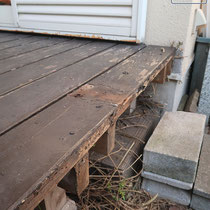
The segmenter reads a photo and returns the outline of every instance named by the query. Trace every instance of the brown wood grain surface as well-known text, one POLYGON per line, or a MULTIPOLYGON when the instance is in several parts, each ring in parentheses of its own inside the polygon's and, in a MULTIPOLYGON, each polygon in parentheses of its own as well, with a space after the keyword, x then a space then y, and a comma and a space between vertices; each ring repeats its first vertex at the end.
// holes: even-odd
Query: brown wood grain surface
POLYGON ((11 130, 0 138, 0 165, 1 169, 0 190, 0 201, 2 209, 6 209, 13 204, 15 206, 20 204, 23 200, 27 200, 26 206, 33 206, 33 203, 37 204, 42 200, 44 195, 62 179, 69 170, 78 162, 79 158, 84 156, 95 142, 108 128, 110 122, 108 117, 113 113, 114 107, 111 105, 100 101, 81 98, 77 98, 68 96, 43 111, 38 115, 30 119, 26 122, 11 130), (100 129, 90 143, 88 140, 100 127, 100 129), (41 189, 40 195, 36 198, 37 195, 33 193, 39 188, 41 189), (71 155, 71 160, 68 161, 68 166, 63 167, 62 166, 71 155), (56 172, 56 178, 51 179, 46 179, 46 177, 53 177, 56 172), (88 144, 81 147, 82 142, 88 144), (43 188, 39 187, 42 182, 43 188), (30 200, 25 199, 28 195, 30 200), (63 170, 58 170, 61 166, 63 170))
POLYGON ((42 60, 53 55, 57 55, 58 54, 66 51, 72 48, 70 42, 69 44, 63 41, 67 41, 66 38, 56 38, 58 39, 57 44, 55 43, 54 45, 39 49, 33 51, 28 53, 26 53, 8 58, 6 59, 0 60, 0 75, 7 72, 12 71, 27 65, 33 63, 38 62, 36 61, 42 60))
POLYGON ((89 40, 81 40, 75 39, 64 43, 69 46, 68 50, 62 53, 55 55, 50 56, 52 57, 47 58, 17 69, 14 71, 10 71, 0 76, 0 94, 1 96, 5 94, 32 82, 62 69, 63 68, 68 66, 76 62, 81 59, 88 57, 90 53, 87 49, 89 49, 91 45, 91 41, 89 40), (6 81, 10 81, 9 83, 6 81))
POLYGON ((1 36, 0 37, 0 43, 2 43, 18 40, 22 40, 27 37, 29 37, 32 35, 28 34, 19 34, 7 35, 7 33, 2 33, 5 35, 1 36))
MULTIPOLYGON (((0 50, 3 50, 19 46, 22 46, 26 44, 31 43, 45 39, 46 39, 50 38, 48 36, 36 35, 37 36, 29 35, 31 36, 27 36, 23 39, 25 40, 21 39, 20 39, 9 41, 4 42, 0 44, 0 50)), ((4 37, 5 35, 10 36, 14 35, 12 34, 14 33, 10 33, 0 32, 0 37, 4 37)))
MULTIPOLYGON (((47 47, 52 46, 59 43, 62 43, 59 39, 43 37, 41 40, 39 40, 32 42, 28 43, 24 43, 25 41, 23 43, 22 45, 14 47, 7 49, 1 50, 0 56, 0 60, 2 60, 11 57, 15 56, 19 56, 25 53, 28 53, 38 49, 41 49, 47 47)), ((71 39, 67 40, 70 41, 70 40, 71 39)), ((63 42, 65 41, 64 39, 63 42)))
MULTIPOLYGON (((78 49, 77 53, 71 52, 68 57, 62 56, 69 61, 73 60, 76 63, 59 71, 49 75, 28 85, 14 91, 0 98, 0 133, 2 133, 9 129, 13 126, 19 123, 51 103, 55 101, 87 82, 93 78, 106 71, 110 68, 114 66, 124 59, 128 57, 142 48, 142 46, 125 45, 123 44, 112 47, 115 44, 107 42, 98 42, 96 41, 90 45, 86 45, 83 47, 78 49), (15 103, 15 106, 12 105, 15 103)), ((62 62, 61 58, 58 62, 62 62)))
MULTIPOLYGON (((0 136, 0 203, 2 209, 27 209, 34 208, 59 182, 68 172, 88 151, 116 120, 122 112, 129 106, 132 101, 148 84, 161 71, 160 67, 168 58, 174 54, 174 48, 166 48, 164 53, 160 52, 162 47, 154 46, 149 46, 143 49, 141 45, 121 44, 113 44, 113 42, 101 42, 95 41, 91 43, 80 47, 71 54, 72 50, 65 56, 59 57, 56 64, 56 58, 44 62, 45 58, 38 66, 34 65, 35 71, 30 65, 29 71, 33 72, 32 80, 25 86, 17 87, 23 82, 28 81, 30 74, 26 74, 26 67, 23 68, 23 77, 19 77, 18 82, 13 84, 18 88, 4 95, 0 99, 0 123, 1 131, 7 130, 13 125, 17 125, 0 136), (41 73, 49 64, 59 65, 55 72, 51 72, 54 68, 50 69, 47 76, 40 78, 41 73), (63 68, 59 61, 64 64, 69 66, 63 68), (31 115, 39 110, 39 112, 32 116, 31 115), (82 49, 80 54, 78 49, 82 49)), ((24 60, 20 59, 18 66, 23 62, 25 66, 24 60)), ((15 72, 21 73, 21 68, 13 71, 15 72)), ((10 90, 14 88, 6 87, 10 90)))

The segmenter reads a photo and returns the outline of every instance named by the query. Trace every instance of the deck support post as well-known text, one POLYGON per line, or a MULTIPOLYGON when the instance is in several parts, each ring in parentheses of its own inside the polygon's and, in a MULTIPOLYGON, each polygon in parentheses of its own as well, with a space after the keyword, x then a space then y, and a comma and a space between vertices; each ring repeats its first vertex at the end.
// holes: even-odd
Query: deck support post
POLYGON ((111 153, 114 148, 115 144, 115 134, 116 122, 114 122, 113 125, 111 125, 109 129, 102 135, 93 148, 94 151, 104 155, 107 155, 111 153))
POLYGON ((173 57, 171 56, 165 63, 161 69, 161 70, 154 80, 152 81, 155 83, 164 84, 166 82, 167 76, 169 76, 171 73, 172 64, 173 60, 173 57))
MULTIPOLYGON (((127 108, 123 114, 129 115, 133 113, 135 110, 137 106, 137 97, 134 99, 133 100, 130 104, 128 108, 127 108)), ((137 89, 136 94, 138 94, 138 90, 137 89)))
POLYGON ((46 210, 77 210, 77 207, 74 201, 70 200, 66 195, 66 194, 65 190, 57 186, 55 188, 46 195, 45 200, 44 198, 46 210))
POLYGON ((166 80, 167 74, 167 64, 160 72, 153 81, 153 82, 161 84, 164 84, 166 80))
POLYGON ((63 178, 59 184, 59 186, 66 190, 69 193, 80 195, 85 189, 88 186, 89 182, 89 157, 88 153, 73 167, 75 168, 71 169, 69 173, 63 178))

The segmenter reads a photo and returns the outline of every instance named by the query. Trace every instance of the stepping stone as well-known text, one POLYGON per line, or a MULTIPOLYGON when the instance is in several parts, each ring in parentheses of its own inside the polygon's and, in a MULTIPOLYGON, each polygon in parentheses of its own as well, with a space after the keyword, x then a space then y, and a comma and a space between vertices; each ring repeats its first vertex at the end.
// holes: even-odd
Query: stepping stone
POLYGON ((196 210, 209 210, 210 208, 210 203, 209 199, 207 199, 203 197, 199 196, 195 194, 194 195, 193 193, 191 202, 190 207, 196 210))
POLYGON ((143 178, 142 186, 141 188, 145 190, 151 194, 151 195, 155 195, 158 194, 158 196, 164 199, 167 199, 182 205, 188 206, 190 203, 191 199, 191 195, 190 191, 188 191, 177 188, 158 182, 143 178))
POLYGON ((204 132, 206 119, 205 115, 195 113, 179 112, 166 112, 159 123, 149 140, 144 150, 143 165, 144 171, 167 177, 173 179, 191 184, 194 183, 195 178, 197 169, 200 152, 203 139, 204 132))
POLYGON ((210 208, 210 166, 209 162, 210 158, 210 135, 205 135, 200 157, 200 160, 197 174, 193 191, 193 199, 191 205, 191 206, 197 210, 198 209, 204 209, 209 210, 210 208), (202 206, 201 204, 202 201, 202 206))
POLYGON ((163 176, 149 172, 143 171, 141 175, 143 177, 154 181, 164 183, 162 184, 167 184, 171 186, 186 190, 191 190, 193 187, 193 183, 188 183, 173 179, 163 176))

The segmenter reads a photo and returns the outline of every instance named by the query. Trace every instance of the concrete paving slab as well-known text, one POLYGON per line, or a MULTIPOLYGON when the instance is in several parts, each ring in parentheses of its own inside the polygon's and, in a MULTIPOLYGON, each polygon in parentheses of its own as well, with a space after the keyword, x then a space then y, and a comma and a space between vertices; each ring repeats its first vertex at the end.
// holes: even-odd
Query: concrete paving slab
POLYGON ((210 200, 194 194, 193 193, 191 202, 190 207, 196 210, 209 210, 210 208, 210 200))
POLYGON ((191 195, 190 191, 188 191, 176 188, 162 183, 157 182, 147 179, 144 178, 142 184, 142 189, 143 189, 148 192, 152 195, 154 195, 158 194, 159 197, 170 200, 179 204, 187 206, 190 204, 191 199, 191 195))
POLYGON ((143 163, 143 167, 144 171, 151 172, 160 175, 164 176, 184 182, 190 183, 194 183, 201 147, 205 128, 206 116, 201 114, 184 112, 166 112, 159 123, 149 140, 144 150, 143 163))
POLYGON ((210 163, 209 165, 210 157, 210 135, 205 134, 201 152, 200 158, 197 175, 196 177, 195 184, 193 192, 195 194, 205 198, 210 199, 210 163))
POLYGON ((142 175, 142 177, 158 182, 169 185, 175 187, 186 190, 191 190, 193 187, 193 183, 188 183, 180 181, 173 179, 163 176, 159 175, 149 172, 143 171, 141 175, 142 175))

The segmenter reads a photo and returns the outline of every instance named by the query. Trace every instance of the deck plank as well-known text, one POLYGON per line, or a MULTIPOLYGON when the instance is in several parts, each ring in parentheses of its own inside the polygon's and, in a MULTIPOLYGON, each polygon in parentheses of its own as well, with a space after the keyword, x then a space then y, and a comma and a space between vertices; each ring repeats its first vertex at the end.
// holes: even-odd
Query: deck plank
POLYGON ((126 108, 126 102, 128 106, 129 104, 128 100, 132 100, 140 94, 148 84, 150 82, 154 79, 162 69, 163 62, 168 60, 169 57, 174 56, 175 48, 165 47, 165 52, 163 53, 160 46, 148 46, 127 59, 123 62, 96 78, 91 81, 74 92, 73 94, 77 95, 86 96, 99 99, 113 104, 120 105, 124 104, 123 110, 119 109, 119 113, 116 114, 118 118, 126 108))
POLYGON ((47 47, 58 44, 68 40, 66 39, 62 39, 64 40, 53 38, 49 38, 45 37, 47 38, 41 38, 43 39, 35 42, 26 43, 22 45, 7 49, 3 50, 1 50, 0 59, 0 60, 15 56, 30 52, 36 50, 47 47))
POLYGON ((63 42, 63 39, 61 39, 61 43, 53 45, 54 46, 45 47, 44 49, 40 49, 32 51, 33 52, 26 53, 9 58, 8 59, 0 60, 0 75, 7 72, 14 70, 38 61, 52 56, 55 55, 59 54, 68 50, 71 49, 71 40, 67 41, 68 42, 63 42))
MULTIPOLYGON (((0 50, 3 50, 19 46, 22 46, 26 44, 31 43, 42 40, 49 39, 49 37, 44 35, 37 35, 35 36, 30 36, 26 37, 23 39, 13 40, 8 42, 0 43, 0 50)), ((0 34, 1 36, 1 32, 0 34)))
POLYGON ((19 68, 14 71, 10 71, 4 74, 0 75, 0 96, 1 96, 23 86, 32 82, 62 69, 68 66, 73 64, 79 60, 83 59, 89 56, 90 54, 90 49, 94 50, 91 46, 92 44, 90 40, 85 40, 73 39, 75 40, 71 40, 70 45, 69 50, 64 52, 36 62, 35 64, 33 63, 28 65, 21 68, 19 68))
MULTIPOLYGON (((0 202, 5 209, 10 206, 14 208, 20 205, 24 208, 28 209, 38 204, 45 194, 56 185, 84 154, 95 144, 97 140, 109 127, 121 111, 127 100, 132 97, 136 97, 136 90, 141 91, 153 78, 160 70, 159 66, 170 56, 174 54, 174 48, 165 48, 165 53, 161 53, 161 47, 152 47, 147 47, 136 53, 130 53, 131 56, 102 74, 94 78, 87 84, 58 101, 26 121, 11 130, 0 137, 0 162, 2 178, 0 182, 0 202)), ((75 74, 71 75, 73 78, 78 80, 78 68, 87 71, 95 66, 98 68, 103 68, 106 56, 110 55, 114 59, 113 53, 123 53, 117 45, 114 51, 111 51, 114 47, 89 59, 82 61, 75 65, 75 74)), ((85 75, 84 71, 82 75, 80 71, 79 78, 85 75)), ((57 84, 59 86, 62 82, 57 84)))
POLYGON ((2 38, 1 36, 0 39, 0 43, 8 42, 11 41, 15 40, 19 40, 23 39, 27 37, 31 37, 33 35, 29 34, 17 34, 19 33, 11 35, 3 34, 2 38))
MULTIPOLYGON (((43 108, 67 94, 95 77, 108 70, 131 55, 142 49, 143 45, 128 45, 122 44, 112 47, 115 44, 108 42, 95 42, 90 45, 92 46, 87 46, 86 53, 82 49, 82 54, 81 53, 78 62, 80 59, 81 61, 64 69, 63 70, 47 76, 31 84, 12 92, 11 93, 0 98, 0 133, 2 133, 14 126, 43 108), (84 61, 81 56, 81 55, 86 59, 84 61), (87 59, 87 55, 92 56, 87 59)), ((72 53, 71 57, 78 56, 72 53)))
MULTIPOLYGON (((75 97, 67 97, 54 105, 43 111, 41 115, 34 118, 12 130, 7 134, 0 137, 0 148, 1 152, 0 157, 1 174, 0 187, 0 201, 2 209, 6 209, 18 200, 15 206, 23 200, 25 200, 24 193, 28 191, 31 187, 35 190, 41 182, 45 180, 46 176, 49 176, 57 171, 57 168, 51 167, 63 163, 58 163, 61 157, 65 154, 71 154, 80 144, 83 138, 88 136, 94 133, 94 129, 99 127, 107 117, 111 115, 113 111, 113 106, 96 100, 81 99, 75 100, 75 97), (50 132, 54 137, 53 139, 47 138, 50 132), (62 122, 62 126, 57 127, 58 120, 62 122), (104 109, 98 109, 101 105, 104 109), (12 142, 9 147, 8 146, 8 142, 12 142)), ((66 172, 77 163, 71 160, 68 167, 64 168, 66 172)), ((58 182, 62 179, 64 175, 58 173, 58 180, 55 179, 53 183, 58 182)), ((106 124, 108 126, 110 122, 106 124)))

